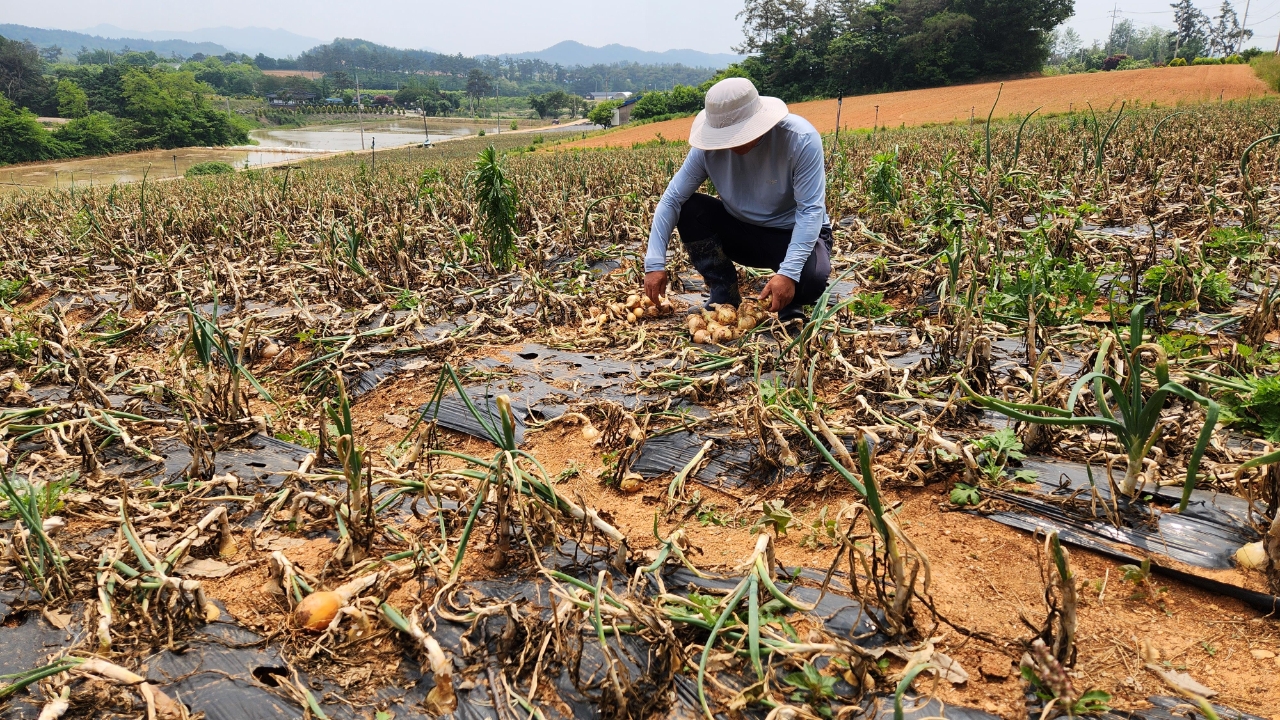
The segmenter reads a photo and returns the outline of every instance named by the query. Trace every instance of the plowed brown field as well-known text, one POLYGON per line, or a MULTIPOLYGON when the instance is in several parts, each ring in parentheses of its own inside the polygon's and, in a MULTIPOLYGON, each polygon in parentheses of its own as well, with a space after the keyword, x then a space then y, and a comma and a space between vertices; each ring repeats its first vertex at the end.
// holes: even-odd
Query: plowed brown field
MULTIPOLYGON (((1247 65, 1211 65, 1044 77, 1005 81, 995 117, 1027 113, 1042 106, 1042 112, 1060 112, 1085 108, 1087 103, 1100 110, 1123 101, 1166 106, 1258 97, 1271 92, 1247 65)), ((896 127, 967 120, 972 115, 979 120, 985 119, 999 88, 999 82, 973 84, 844 98, 841 128, 870 128, 876 122, 878 105, 878 125, 896 127)), ((687 139, 693 118, 686 118, 625 128, 559 146, 564 147, 628 147, 635 143, 656 139, 659 134, 668 139, 687 139)), ((834 99, 793 104, 791 111, 808 119, 821 133, 835 130, 837 103, 834 99)))

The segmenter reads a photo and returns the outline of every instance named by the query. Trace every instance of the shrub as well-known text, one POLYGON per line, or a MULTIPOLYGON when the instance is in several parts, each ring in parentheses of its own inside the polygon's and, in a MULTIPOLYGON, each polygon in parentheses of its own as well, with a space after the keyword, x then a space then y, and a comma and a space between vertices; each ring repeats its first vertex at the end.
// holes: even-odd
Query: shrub
POLYGON ((1117 69, 1121 63, 1128 59, 1128 56, 1124 54, 1116 54, 1106 58, 1103 62, 1102 69, 1104 71, 1111 71, 1117 69))
POLYGON ((1185 58, 1178 57, 1173 59, 1169 62, 1169 67, 1182 67, 1187 65, 1185 58))
POLYGON ((1126 70, 1144 69, 1153 67, 1152 62, 1147 59, 1137 60, 1130 58, 1120 62, 1116 69, 1121 71, 1126 70))
POLYGON ((1223 64, 1244 64, 1245 60, 1242 55, 1238 54, 1233 54, 1222 59, 1223 64))
POLYGON ((185 173, 185 177, 190 177, 216 175, 232 174, 236 171, 230 164, 219 161, 211 161, 196 164, 190 167, 185 173))
POLYGON ((1217 58, 1197 57, 1192 61, 1191 65, 1219 65, 1223 62, 1221 58, 1217 58))
POLYGON ((1280 57, 1272 53, 1268 53, 1254 56, 1249 63, 1257 76, 1261 79, 1273 90, 1280 91, 1280 57))

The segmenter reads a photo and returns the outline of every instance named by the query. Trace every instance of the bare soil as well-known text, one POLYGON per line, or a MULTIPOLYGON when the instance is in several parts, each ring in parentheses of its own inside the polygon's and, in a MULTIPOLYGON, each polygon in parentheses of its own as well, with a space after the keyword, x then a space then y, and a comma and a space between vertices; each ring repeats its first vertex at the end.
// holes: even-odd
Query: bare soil
MULTIPOLYGON (((973 120, 983 122, 1000 92, 994 118, 1028 114, 1040 107, 1040 113, 1085 112, 1090 104, 1099 112, 1122 103, 1172 107, 1215 100, 1227 101, 1261 97, 1272 93, 1248 65, 1207 65, 1042 77, 847 97, 840 108, 834 99, 791 104, 790 111, 807 119, 822 133, 835 131, 838 110, 841 129, 912 126, 973 120)), ((658 139, 659 135, 668 140, 687 140, 692 123, 691 117, 619 129, 555 147, 560 148, 602 147, 625 147, 658 139)))

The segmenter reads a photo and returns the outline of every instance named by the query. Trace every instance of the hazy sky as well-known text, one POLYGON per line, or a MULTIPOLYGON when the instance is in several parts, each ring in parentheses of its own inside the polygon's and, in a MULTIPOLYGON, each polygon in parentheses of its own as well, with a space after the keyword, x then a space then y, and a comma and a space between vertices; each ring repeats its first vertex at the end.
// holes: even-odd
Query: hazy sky
MULTIPOLYGON (((741 40, 741 27, 735 17, 743 0, 641 0, 637 2, 555 2, 527 0, 503 0, 444 2, 433 0, 364 0, 360 2, 328 0, 50 0, 39 2, 1 0, 0 22, 75 30, 106 23, 133 30, 188 30, 217 26, 254 26, 279 28, 328 41, 337 36, 358 37, 395 46, 472 54, 535 51, 569 38, 594 46, 617 42, 651 51, 684 48, 724 53, 741 40)), ((1076 0, 1076 15, 1068 22, 1087 41, 1107 36, 1114 0, 1076 0)), ((1249 11, 1248 26, 1256 31, 1252 43, 1270 50, 1280 29, 1280 0, 1255 0, 1249 11)), ((1139 25, 1172 26, 1169 0, 1127 0, 1118 3, 1121 14, 1139 25)), ((1221 0, 1194 0, 1210 16, 1215 15, 1221 0)), ((1236 0, 1237 13, 1244 14, 1244 0, 1236 0)))

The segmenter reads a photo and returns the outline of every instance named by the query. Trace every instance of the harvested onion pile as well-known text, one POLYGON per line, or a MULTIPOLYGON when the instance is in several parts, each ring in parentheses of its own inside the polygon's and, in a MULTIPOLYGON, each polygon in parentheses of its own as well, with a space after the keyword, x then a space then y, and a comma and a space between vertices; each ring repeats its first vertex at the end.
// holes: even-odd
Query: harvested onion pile
POLYGON ((631 294, 624 303, 620 302, 611 304, 603 310, 593 306, 587 310, 591 321, 601 324, 611 319, 629 324, 634 324, 644 319, 670 315, 674 312, 674 308, 665 296, 659 298, 659 303, 655 305, 646 295, 631 294))
POLYGON ((767 313, 759 304, 744 300, 738 308, 728 304, 720 304, 713 310, 704 309, 699 313, 690 314, 687 321, 689 330, 695 343, 722 343, 736 339, 764 321, 767 313))

